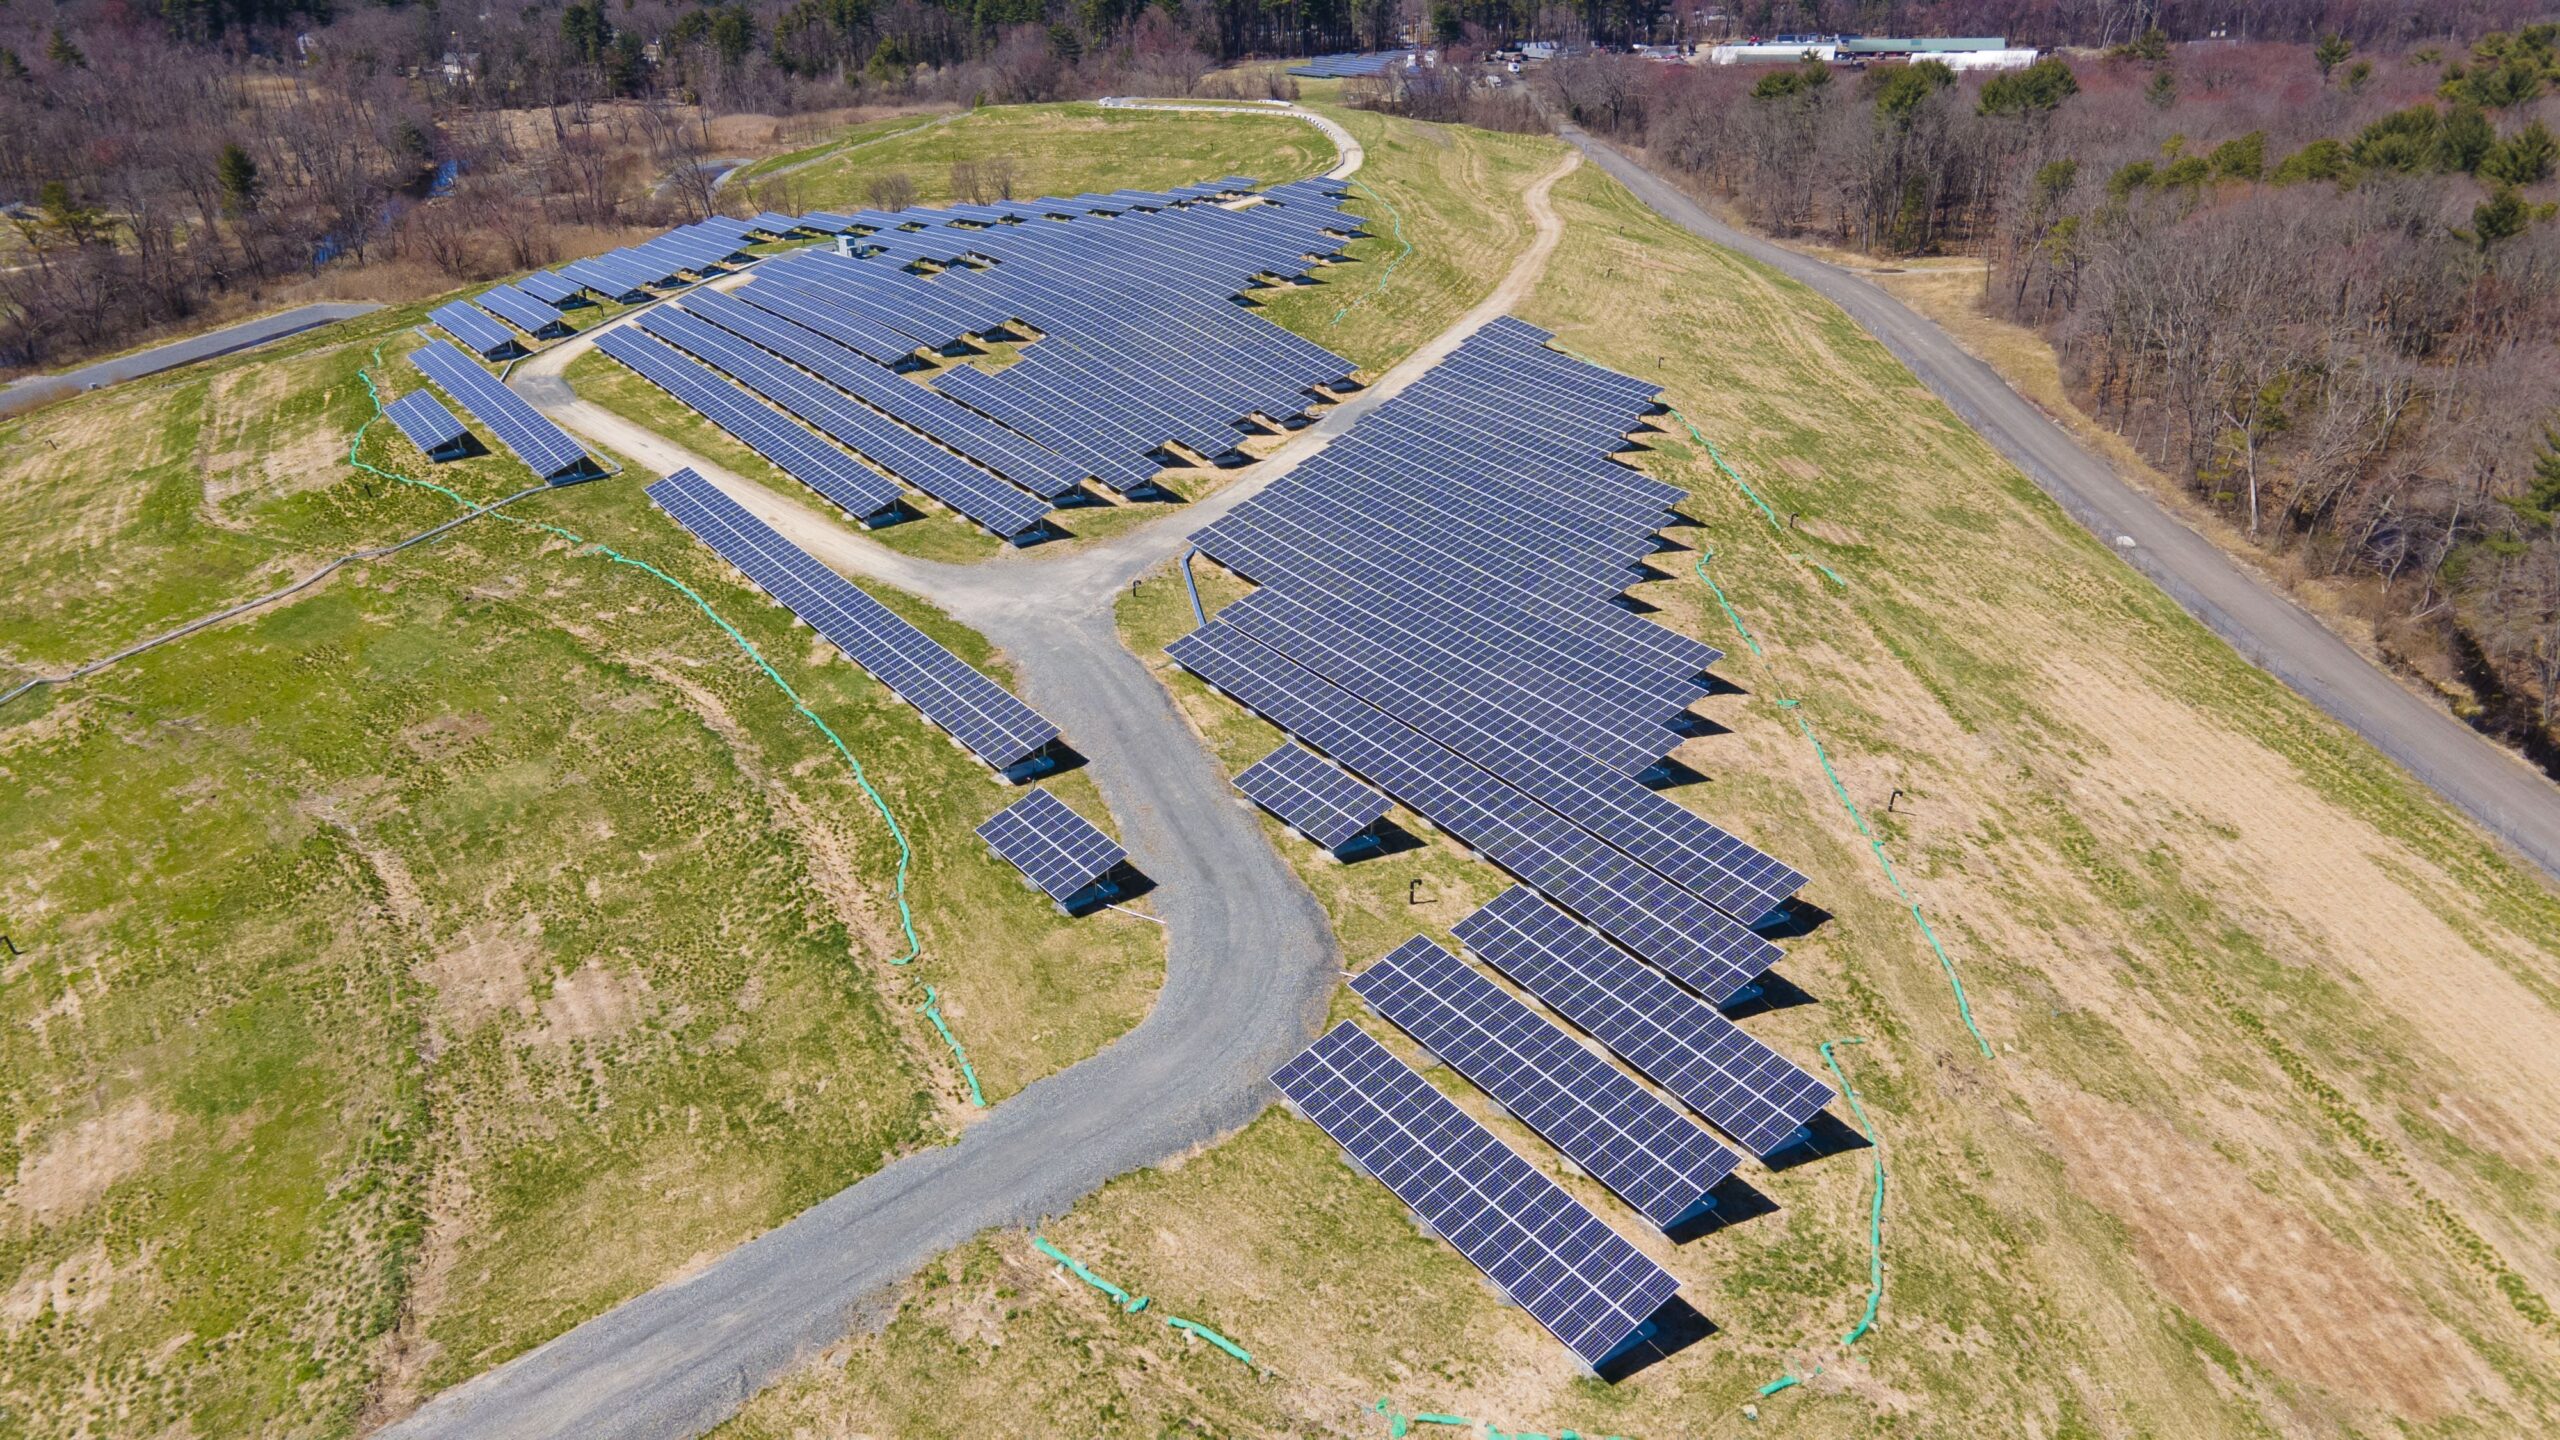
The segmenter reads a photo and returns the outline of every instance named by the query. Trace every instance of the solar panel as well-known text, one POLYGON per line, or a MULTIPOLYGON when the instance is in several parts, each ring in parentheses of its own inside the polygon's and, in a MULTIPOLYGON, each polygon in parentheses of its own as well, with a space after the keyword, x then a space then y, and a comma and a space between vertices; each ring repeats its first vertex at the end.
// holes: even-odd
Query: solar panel
POLYGON ((1022 702, 856 586, 801 551, 689 467, 651 485, 646 493, 668 514, 886 686, 989 765, 1008 774, 1036 769, 1059 730, 1022 702))
POLYGON ((513 286, 500 285, 474 298, 476 304, 537 338, 553 338, 574 333, 556 308, 513 286))
POLYGON ((1241 773, 1232 781, 1239 791, 1326 849, 1338 850, 1358 837, 1386 813, 1392 804, 1386 796, 1295 744, 1285 743, 1241 773))
POLYGON ((1046 790, 1036 790, 983 823, 976 831, 998 857, 1014 865, 1054 900, 1064 906, 1106 876, 1126 858, 1126 852, 1104 832, 1046 790))
POLYGON ((1514 887, 1453 927, 1460 942, 1579 1028, 1589 1033, 1754 1154, 1765 1156, 1795 1141, 1803 1127, 1834 1098, 1831 1087, 1805 1073, 1720 1013, 1522 887, 1514 887))
POLYGON ((455 301, 436 308, 428 315, 432 322, 485 358, 499 358, 522 348, 515 334, 490 316, 465 302, 455 301))
POLYGON ((1710 1190, 1734 1171, 1739 1160, 1704 1130, 1428 938, 1416 936, 1350 980, 1351 988, 1386 1018, 1451 1066, 1656 1225, 1667 1231, 1706 1208, 1710 1190))
POLYGON ((516 282, 518 288, 555 307, 565 308, 581 299, 582 287, 551 272, 535 271, 516 282))
POLYGON ((661 308, 640 317, 640 329, 677 345, 732 376, 740 385, 809 424, 879 468, 915 487, 1002 537, 1019 538, 1041 529, 1050 505, 999 479, 986 469, 943 448, 744 339, 679 309, 661 308))
POLYGON ((418 390, 397 397, 385 407, 384 413, 418 449, 433 458, 448 458, 440 453, 448 450, 459 451, 468 433, 462 421, 426 391, 418 390))
POLYGON ((1781 957, 1777 946, 1501 780, 1249 639, 1213 622, 1166 647, 1173 659, 1301 740, 1322 751, 1518 877, 1550 895, 1714 1002, 1731 996, 1781 957))
POLYGON ((1652 1317, 1678 1291, 1676 1280, 1358 1027, 1346 1020, 1274 1074, 1274 1083, 1296 1108, 1341 1145, 1361 1168, 1385 1185, 1532 1317, 1585 1362, 1594 1368, 1643 1334, 1652 1317))
POLYGON ((598 332, 596 347, 650 381, 858 520, 869 520, 900 502, 897 485, 830 445, 731 382, 653 338, 626 326, 598 332))
POLYGON ((549 480, 591 468, 581 444, 513 393, 462 352, 445 342, 435 341, 412 353, 409 359, 426 377, 494 432, 500 441, 541 479, 549 480))
POLYGON ((1055 499, 1077 489, 1082 472, 1054 454, 930 389, 907 380, 856 351, 804 326, 717 291, 703 291, 687 298, 683 308, 806 369, 871 406, 996 471, 1043 498, 1055 499))

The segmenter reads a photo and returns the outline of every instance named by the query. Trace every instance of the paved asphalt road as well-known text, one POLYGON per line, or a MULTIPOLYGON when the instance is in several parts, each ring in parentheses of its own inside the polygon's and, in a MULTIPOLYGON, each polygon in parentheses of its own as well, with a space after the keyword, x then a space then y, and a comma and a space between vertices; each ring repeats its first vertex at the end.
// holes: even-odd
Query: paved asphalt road
MULTIPOLYGON (((1130 581, 1184 550, 1187 535, 1306 459, 1517 301, 1537 279, 1561 232, 1545 193, 1564 165, 1526 197, 1539 237, 1485 302, 1220 493, 1106 543, 1073 550, 1014 552, 968 567, 903 558, 817 518, 815 508, 740 479, 573 395, 559 376, 571 353, 566 344, 517 369, 509 383, 558 420, 656 471, 691 463, 831 564, 906 585, 989 637, 1012 661, 1024 694, 1084 755, 1168 931, 1167 982, 1144 1022, 1097 1055, 1035 1084, 971 1123, 956 1143, 904 1158, 677 1283, 651 1291, 433 1400, 384 1435, 449 1439, 675 1440, 708 1431, 789 1366, 844 1336, 862 1304, 939 1254, 990 1227, 1038 1224, 1118 1175, 1171 1158, 1247 1123, 1273 1096, 1265 1078, 1319 1030, 1341 963, 1327 922, 1143 662, 1119 643, 1112 605, 1130 581)), ((1144 924, 1103 914, 1082 923, 1144 924)))
POLYGON ((324 325, 379 310, 379 305, 365 302, 307 304, 55 375, 29 376, 0 387, 0 415, 32 404, 250 348, 324 325))
POLYGON ((1941 330, 1862 277, 1724 225, 1678 190, 1612 147, 1570 125, 1562 133, 1657 212, 1701 237, 1767 263, 1823 294, 1880 341, 1958 414, 2091 531, 2111 544, 2130 536, 2135 546, 2117 551, 2242 654, 2352 729, 2550 876, 2560 877, 2560 790, 2521 760, 2398 683, 2304 611, 2241 569, 2211 541, 2187 527, 2127 483, 1941 330))

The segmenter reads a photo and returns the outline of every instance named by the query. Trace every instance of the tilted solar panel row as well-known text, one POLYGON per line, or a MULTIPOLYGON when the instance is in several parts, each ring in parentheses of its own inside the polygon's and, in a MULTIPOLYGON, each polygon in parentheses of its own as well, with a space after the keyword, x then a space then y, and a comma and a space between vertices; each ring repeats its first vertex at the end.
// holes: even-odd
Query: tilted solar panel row
POLYGON ((485 313, 465 302, 455 300, 429 312, 430 321, 460 341, 471 350, 485 357, 497 358, 519 351, 523 348, 516 334, 485 313))
POLYGON ((1465 947, 1602 1043, 1748 1150, 1764 1157, 1797 1141, 1809 1122, 1836 1093, 1703 1002, 1523 887, 1514 887, 1455 925, 1454 934, 1465 947))
POLYGON ((1385 815, 1392 803, 1383 794, 1295 744, 1284 743, 1234 778, 1232 783, 1242 793, 1320 845, 1337 851, 1359 837, 1385 815))
POLYGON ((1040 756, 1060 735, 1057 729, 1022 702, 856 586, 801 551, 696 472, 685 468, 649 487, 647 494, 668 514, 887 687, 989 765, 1004 772, 1040 756))
POLYGON ((483 422, 540 479, 549 480, 590 467, 582 445, 504 386, 461 351, 444 342, 435 340, 411 355, 410 360, 426 377, 470 414, 483 422))
POLYGON ((1077 490, 1083 473, 1060 456, 804 327, 755 308, 718 291, 702 291, 688 298, 683 307, 803 368, 845 392, 984 465, 1036 495, 1052 500, 1077 490))
POLYGON ((1014 865, 1055 901, 1064 906, 1109 875, 1126 857, 1125 851, 1104 832, 1046 790, 1036 790, 979 826, 976 832, 999 857, 1014 865))
POLYGON ((561 266, 553 273, 585 290, 619 301, 645 301, 649 295, 643 284, 615 271, 581 259, 561 266))
POLYGON ((1597 1366, 1627 1345, 1677 1292, 1677 1281, 1352 1023, 1343 1022, 1274 1074, 1273 1081, 1293 1106, 1319 1127, 1587 1365, 1597 1366))
POLYGON ((421 390, 402 394, 386 406, 384 413, 418 449, 432 456, 440 451, 461 445, 469 435, 464 423, 428 392, 421 390))
POLYGON ((1417 935, 1352 978, 1349 986, 1379 1013, 1465 1077, 1585 1172, 1617 1194, 1657 1227, 1667 1231, 1706 1208, 1713 1188, 1736 1170, 1739 1160, 1711 1135, 1425 936, 1417 935))
POLYGON ((626 326, 598 332, 596 346, 750 448, 785 473, 822 496, 856 520, 871 521, 902 502, 897 484, 860 463, 694 360, 626 326))
POLYGON ((513 286, 499 285, 474 297, 474 303, 538 339, 558 338, 573 332, 556 308, 513 286))
POLYGON ((910 484, 1000 536, 1009 539, 1041 527, 1049 505, 929 441, 747 341, 681 310, 663 309, 640 316, 640 329, 675 344, 725 373, 752 392, 811 425, 877 467, 910 484))
POLYGON ((1321 751, 1714 1002, 1732 996, 1781 958, 1779 948, 1601 839, 1475 765, 1237 631, 1211 623, 1166 647, 1178 663, 1301 741, 1321 751))
POLYGON ((517 287, 556 307, 564 307, 579 301, 582 296, 582 287, 550 272, 536 271, 517 281, 517 287))

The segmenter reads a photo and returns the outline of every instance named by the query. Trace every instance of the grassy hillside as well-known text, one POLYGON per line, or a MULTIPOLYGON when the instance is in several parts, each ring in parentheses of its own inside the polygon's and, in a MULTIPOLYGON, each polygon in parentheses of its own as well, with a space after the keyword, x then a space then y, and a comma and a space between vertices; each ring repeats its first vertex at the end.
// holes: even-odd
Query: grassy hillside
POLYGON ((1289 117, 1234 114, 1187 117, 1178 127, 1149 112, 1071 104, 985 107, 922 128, 912 119, 879 122, 850 131, 836 147, 776 158, 741 176, 759 203, 792 211, 861 209, 870 204, 869 187, 877 177, 895 173, 912 181, 918 204, 952 200, 952 165, 1011 161, 1015 196, 1066 195, 1123 188, 1161 190, 1240 172, 1267 184, 1317 173, 1333 164, 1333 146, 1311 127, 1289 117))
MULTIPOLYGON (((1745 1411, 1812 1435, 2502 1435, 2546 1431, 2559 1398, 2558 1142, 2538 1119, 2560 1074, 2560 902, 2405 777, 2235 656, 2077 528, 1830 306, 1772 273, 1687 239, 1588 168, 1556 191, 1571 229, 1527 315, 1584 356, 1655 378, 1769 506, 1771 520, 1667 417, 1643 468, 1691 488, 1696 518, 1639 593, 1672 624, 1735 652, 1704 712, 1728 730, 1681 748, 1699 780, 1673 793, 1811 874, 1819 922, 1781 969, 1807 999, 1746 1023, 1809 1069, 1832 1038, 1883 1144, 1885 1282, 1877 1325, 1844 1347, 1866 1303, 1872 1152, 1745 1174, 1775 1210, 1673 1249, 1582 1178, 1559 1176, 1674 1270, 1720 1332, 1617 1387, 1597 1385, 1305 1123, 1277 1114, 1178 1166, 1121 1180, 1043 1232, 1103 1276, 1240 1340, 1260 1372, 1105 1303, 1010 1234, 990 1235, 911 1285, 893 1322, 757 1400, 726 1433, 755 1438, 865 1430, 1008 1436, 1066 1430, 1385 1435, 1393 1413, 1450 1412, 1512 1428, 1652 1437, 1735 1432, 1745 1411), (1988 1057, 1960 1018, 1948 974, 1883 865, 1888 859, 1962 976, 1988 1057), (1748 641, 1692 570, 1707 551, 1748 641)), ((1361 965, 1416 929, 1437 935, 1500 882, 1441 842, 1345 868, 1274 832, 1361 965)), ((1259 754, 1272 732, 1184 677, 1168 676, 1186 711, 1231 768, 1259 754)), ((1179 585, 1150 583, 1122 605, 1123 632, 1143 655, 1192 623, 1179 585)), ((1439 1069, 1433 1076, 1542 1165, 1554 1153, 1439 1069)))
MULTIPOLYGON (((34 1434, 340 1434, 489 1365, 790 1215, 969 1116, 957 1067, 917 1007, 931 982, 993 1100, 1097 1048, 1141 1016, 1162 974, 1153 927, 1068 925, 987 856, 969 830, 1013 795, 661 518, 629 475, 524 501, 512 514, 605 543, 692 586, 771 660, 860 757, 917 849, 910 886, 924 958, 897 969, 896 844, 842 760, 701 609, 666 583, 531 524, 485 519, 433 545, 345 572, 289 603, 0 710, 0 921, 13 946, 0 993, 0 1145, 0 1432, 34 1434)), ((359 373, 383 340, 387 389, 415 386, 406 316, 76 400, 0 429, 0 531, 20 564, 0 606, 0 652, 13 670, 78 661, 456 512, 454 501, 348 466, 347 442, 372 409, 359 373)), ((432 468, 434 481, 480 500, 525 483, 513 461, 485 458, 432 468)), ((425 477, 431 468, 386 425, 361 450, 372 465, 425 477)), ((1004 675, 980 641, 891 596, 966 656, 1004 675)))

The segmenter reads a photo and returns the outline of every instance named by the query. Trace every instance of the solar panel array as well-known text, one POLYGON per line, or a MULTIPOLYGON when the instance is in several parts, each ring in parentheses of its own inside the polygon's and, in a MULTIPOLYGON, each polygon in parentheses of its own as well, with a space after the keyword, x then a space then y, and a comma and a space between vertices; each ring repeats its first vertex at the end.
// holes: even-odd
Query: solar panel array
MULTIPOLYGON (((680 290, 694 283, 727 274, 753 261, 745 247, 755 242, 755 224, 723 217, 716 217, 675 228, 649 241, 569 263, 552 270, 542 289, 566 285, 611 299, 637 303, 655 298, 657 292, 680 290)), ((518 282, 533 290, 534 280, 518 282)), ((555 298, 535 289, 546 300, 555 298)))
MULTIPOLYGON (((1244 203, 1251 177, 1232 176, 1174 190, 918 209, 719 222, 718 235, 816 230, 845 234, 849 255, 814 249, 769 261, 743 289, 688 292, 680 303, 598 336, 599 346, 862 519, 880 516, 897 496, 885 473, 1016 544, 1046 536, 1048 508, 1077 497, 1086 478, 1130 494, 1144 491, 1164 464, 1233 456, 1247 436, 1297 419, 1352 368, 1340 357, 1263 320, 1233 300, 1257 284, 1299 282, 1357 232, 1331 182, 1295 182, 1244 203), (921 386, 894 368, 971 339, 1027 339, 1018 359, 997 372, 957 365, 921 386)), ((684 277, 644 274, 655 266, 607 255, 561 269, 579 283, 637 300, 684 277)))
POLYGON ((1635 1338, 1677 1290, 1676 1280, 1354 1024, 1344 1021, 1276 1073, 1273 1081, 1287 1098, 1500 1287, 1512 1300, 1587 1363, 1596 1366, 1635 1338))
POLYGON ((1370 53, 1344 52, 1310 57, 1289 68, 1289 75, 1313 78, 1357 78, 1377 75, 1412 58, 1415 52, 1409 49, 1370 53))
POLYGON ((487 313, 463 301, 453 301, 428 312, 430 321, 473 351, 486 358, 502 358, 520 352, 523 348, 517 336, 487 313))
POLYGON ((639 329, 681 348, 730 377, 737 385, 809 425, 879 469, 915 487, 1002 538, 1013 538, 1043 525, 1049 505, 971 461, 948 450, 757 345, 681 310, 658 309, 639 316, 639 329))
POLYGON ((1763 1157, 1791 1143, 1834 1096, 1833 1088, 1805 1073, 1710 1006, 1645 966, 1523 887, 1514 887, 1453 927, 1460 942, 1567 1020, 1594 1037, 1746 1149, 1763 1157))
POLYGON ((515 286, 499 285, 475 297, 474 303, 537 339, 557 338, 573 333, 556 307, 515 286))
POLYGON ((1710 1190, 1734 1171, 1739 1160, 1708 1133, 1427 937, 1416 936, 1353 978, 1350 986, 1382 1015, 1463 1075, 1661 1229, 1669 1230, 1707 1205, 1710 1190))
POLYGON ((596 332, 597 348, 630 368, 859 521, 871 521, 901 503, 897 485, 752 396, 730 380, 659 341, 625 326, 596 332))
POLYGON ((1804 876, 1643 783, 1680 737, 1672 727, 1708 686, 1703 674, 1721 655, 1615 604, 1683 492, 1612 460, 1655 393, 1650 383, 1593 366, 1548 347, 1546 332, 1508 318, 1494 322, 1334 444, 1193 537, 1202 552, 1259 587, 1169 650, 1179 662, 1451 834, 1713 1003, 1729 998, 1780 957, 1779 947, 1750 930, 1803 885, 1804 876))
POLYGON ((1046 790, 1036 790, 983 823, 977 831, 998 857, 1011 863, 1062 907, 1099 882, 1126 859, 1126 852, 1104 832, 1046 790))
POLYGON ((418 390, 399 396, 385 407, 384 413, 417 448, 432 457, 449 448, 459 447, 468 435, 465 424, 429 392, 418 390))
POLYGON ((1038 759, 1059 736, 1057 729, 1022 702, 856 586, 801 551, 689 467, 650 485, 647 494, 669 515, 887 687, 990 766, 1007 773, 1038 759))
POLYGON ((1323 759, 1291 743, 1284 743, 1233 779, 1237 790, 1325 848, 1337 851, 1360 836, 1385 815, 1391 804, 1387 797, 1323 759))
POLYGON ((937 390, 1066 458, 1076 469, 1120 490, 1142 490, 1170 455, 1227 456, 1250 435, 1302 414, 1353 368, 1340 357, 1261 319, 1233 299, 1259 283, 1299 283, 1358 232, 1330 182, 1295 182, 1240 206, 1226 202, 1250 181, 1231 177, 1169 192, 1131 192, 828 218, 848 223, 850 256, 814 249, 770 261, 738 295, 885 365, 974 336, 1034 337, 1015 362, 993 373, 964 365, 934 377, 937 390))
POLYGON ((931 390, 916 384, 865 355, 800 324, 719 291, 703 290, 683 299, 683 308, 792 362, 864 403, 1042 498, 1055 500, 1076 492, 1083 473, 1060 455, 931 390))
POLYGON ((540 479, 549 480, 587 472, 592 466, 579 442, 508 389, 468 356, 445 341, 432 341, 409 357, 426 377, 483 424, 540 479))

